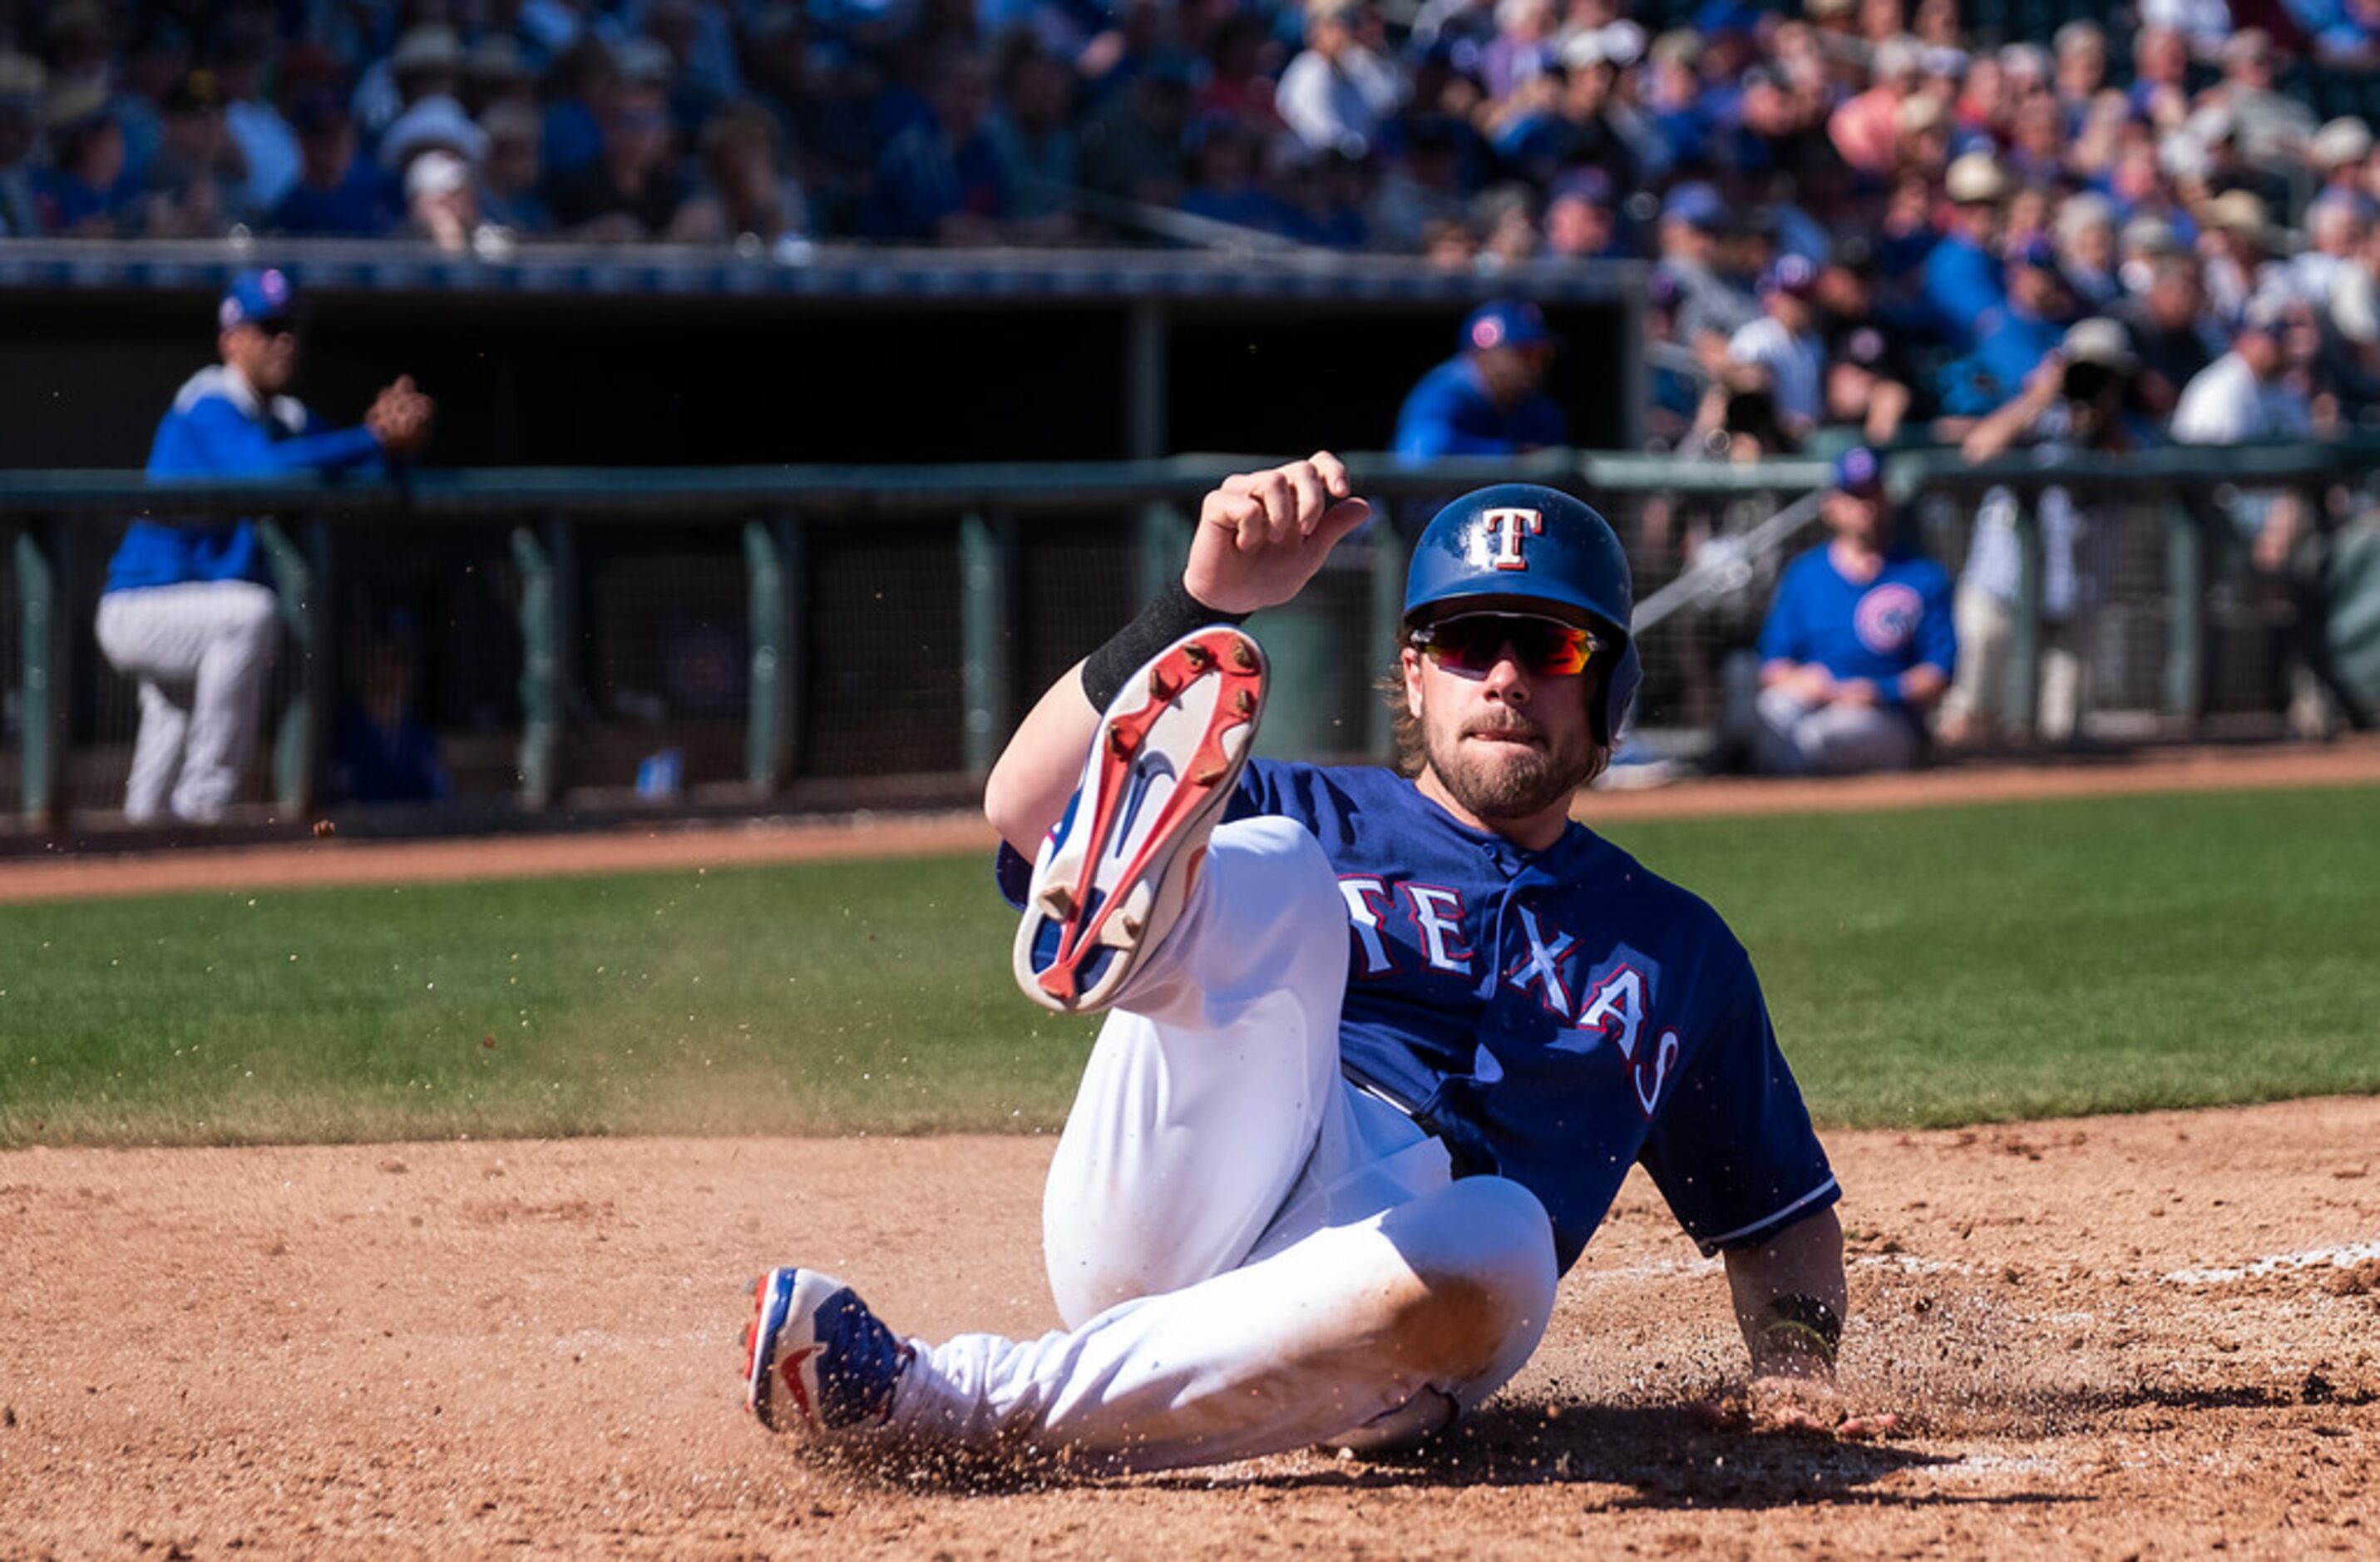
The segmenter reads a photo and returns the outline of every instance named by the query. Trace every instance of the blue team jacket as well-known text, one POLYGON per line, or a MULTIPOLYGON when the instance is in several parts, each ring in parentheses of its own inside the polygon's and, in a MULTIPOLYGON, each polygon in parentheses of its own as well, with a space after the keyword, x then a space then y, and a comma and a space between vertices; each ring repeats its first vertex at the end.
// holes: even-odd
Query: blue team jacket
MULTIPOLYGON (((151 480, 266 477, 296 472, 344 470, 377 464, 381 446, 365 427, 328 432, 298 401, 285 396, 262 403, 243 377, 223 364, 202 369, 185 383, 158 426, 146 469, 151 480)), ((111 592, 205 580, 268 580, 266 565, 250 520, 166 522, 141 518, 133 522, 111 561, 104 590, 111 592)))
POLYGON ((1398 416, 1393 448, 1398 457, 1411 460, 1454 455, 1502 455, 1532 448, 1561 445, 1566 438, 1565 421, 1558 406, 1545 395, 1531 396, 1508 411, 1497 407, 1488 395, 1467 356, 1459 355, 1434 367, 1409 393, 1398 416))

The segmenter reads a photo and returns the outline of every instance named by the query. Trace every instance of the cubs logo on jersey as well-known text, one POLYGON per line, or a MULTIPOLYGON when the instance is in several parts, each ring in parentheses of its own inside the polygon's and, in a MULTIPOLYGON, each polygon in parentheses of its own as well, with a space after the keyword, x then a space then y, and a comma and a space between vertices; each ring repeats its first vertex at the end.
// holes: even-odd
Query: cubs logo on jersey
POLYGON ((1860 598, 1854 613, 1854 630, 1863 645, 1877 654, 1895 654, 1912 643, 1924 613, 1924 600, 1913 587, 1899 581, 1887 581, 1876 586, 1860 598))

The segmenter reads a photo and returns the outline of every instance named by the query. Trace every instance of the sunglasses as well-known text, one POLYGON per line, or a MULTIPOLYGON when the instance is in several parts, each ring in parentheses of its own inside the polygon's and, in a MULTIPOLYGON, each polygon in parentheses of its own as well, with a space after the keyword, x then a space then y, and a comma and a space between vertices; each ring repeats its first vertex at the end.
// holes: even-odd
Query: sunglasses
POLYGON ((1435 664, 1446 669, 1484 676, 1495 666, 1509 647, 1515 664, 1536 676, 1571 676, 1585 672, 1599 644, 1591 630, 1539 616, 1480 613, 1458 616, 1418 628, 1412 633, 1413 643, 1435 664))

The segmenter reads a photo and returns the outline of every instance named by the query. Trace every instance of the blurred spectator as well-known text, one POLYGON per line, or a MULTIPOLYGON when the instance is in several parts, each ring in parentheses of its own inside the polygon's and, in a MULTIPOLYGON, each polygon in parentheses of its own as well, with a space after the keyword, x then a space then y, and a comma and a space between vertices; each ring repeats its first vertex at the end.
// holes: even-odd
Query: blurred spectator
POLYGON ((1430 370, 1407 395, 1398 416, 1392 448, 1401 460, 1425 460, 1450 455, 1506 455, 1564 444, 1567 431, 1560 409, 1540 388, 1554 353, 1554 341, 1537 307, 1522 301, 1500 301, 1480 305, 1463 323, 1459 353, 1430 370))
POLYGON ((1736 363, 1760 366, 1768 372, 1778 423, 1784 435, 1799 445, 1825 417, 1826 349, 1814 300, 1818 290, 1818 268, 1799 255, 1786 255, 1773 263, 1760 284, 1763 316, 1741 327, 1729 340, 1728 356, 1736 363))
POLYGON ((1909 334, 1896 328, 1876 308, 1873 258, 1864 239, 1845 244, 1818 275, 1816 298, 1826 346, 1825 423, 1858 427, 1867 444, 1882 445, 1894 442, 1912 409, 1914 374, 1903 345, 1909 334))
POLYGON ((461 87, 462 104, 476 121, 484 122, 489 112, 500 105, 512 105, 534 111, 538 107, 537 79, 528 67, 518 43, 507 34, 491 33, 479 38, 466 52, 461 87))
POLYGON ((804 192, 783 168, 775 122, 758 104, 733 104, 715 113, 702 132, 701 159, 706 188, 680 207, 668 233, 674 241, 710 243, 733 241, 747 236, 770 246, 806 243, 809 218, 804 192))
POLYGON ((1896 549, 1880 460, 1867 446, 1854 446, 1838 458, 1823 504, 1831 540, 1800 555, 1786 567, 1759 641, 1761 665, 1755 751, 1759 767, 1771 773, 1831 775, 1909 767, 1920 754, 1926 714, 1949 687, 1957 661, 1949 578, 1938 563, 1896 549))
MULTIPOLYGON (((2180 445, 2223 445, 2311 438, 2315 431, 2313 407, 2304 390, 2291 379, 2293 320, 2289 307, 2266 300, 2249 309, 2233 336, 2231 347, 2185 386, 2172 418, 2171 437, 2180 445)), ((2277 571, 2288 558, 2301 527, 2302 512, 2293 494, 2245 495, 2237 513, 2241 529, 2251 536, 2255 563, 2268 571, 2277 571)))
POLYGON ((1554 262, 1626 258, 1628 251, 1621 237, 1611 179, 1600 168, 1587 167, 1567 176, 1555 186, 1545 211, 1543 222, 1546 259, 1554 262))
POLYGON ((337 800, 369 804, 443 799, 451 795, 452 782, 438 737, 420 719, 414 703, 421 660, 420 637, 409 616, 398 612, 379 622, 357 655, 353 685, 334 719, 331 749, 332 795, 337 800))
POLYGON ((1925 260, 1922 288, 1939 335, 1955 347, 1973 346, 1979 322, 2006 304, 2006 292, 1998 250, 2003 205, 2009 194, 2008 181, 1992 154, 1979 152, 1963 154, 1949 165, 1945 177, 1945 191, 1950 213, 1944 235, 1925 260))
POLYGON ((1071 120, 1073 83, 1066 67, 1021 32, 1005 41, 998 81, 998 103, 990 115, 986 129, 1013 182, 1010 203, 1011 216, 1044 239, 1055 240, 1074 235, 1075 189, 1078 182, 1078 137, 1071 120))
POLYGON ((688 192, 674 164, 673 127, 662 92, 653 85, 623 83, 603 116, 601 152, 594 162, 552 179, 548 199, 555 223, 572 238, 593 242, 614 243, 647 240, 665 233, 688 192))
POLYGON ((1906 130, 1924 128, 1925 118, 1907 112, 1912 101, 1933 104, 1932 98, 1918 98, 1922 61, 1917 45, 1911 40, 1893 38, 1878 45, 1872 55, 1874 86, 1842 103, 1828 118, 1828 131, 1836 149, 1849 167, 1876 177, 1892 172, 1900 163, 1900 139, 1906 130))
POLYGON ((2228 0, 2140 0, 2138 10, 2143 27, 2171 33, 2179 45, 2201 59, 2214 59, 2231 32, 2232 23, 2228 0))
POLYGON ((145 176, 145 232, 152 237, 188 238, 219 236, 249 215, 243 198, 247 171, 225 123, 222 87, 212 71, 194 70, 166 99, 163 145, 145 176))
POLYGON ((1369 211, 1370 228, 1382 248, 1410 253, 1423 250, 1425 229, 1433 223, 1463 222, 1468 207, 1463 177, 1463 149, 1471 131, 1462 121, 1445 115, 1417 115, 1402 122, 1402 155, 1390 163, 1378 182, 1369 211))
POLYGON ((2147 286, 2116 306, 2114 316, 2124 325, 2139 367, 2137 386, 2144 409, 2156 418, 2169 417, 2186 386, 2223 351, 2224 340, 2208 315, 2198 261, 2184 252, 2168 252, 2151 263, 2147 286))
POLYGON ((954 47, 941 55, 932 72, 932 118, 902 130, 884 151, 876 180, 877 214, 874 231, 886 238, 947 244, 988 243, 997 238, 1006 214, 1010 181, 984 123, 990 97, 990 67, 976 55, 954 47))
POLYGON ((1176 55, 1158 56, 1084 125, 1078 159, 1084 187, 1109 197, 1160 207, 1172 207, 1180 201, 1184 189, 1184 146, 1191 93, 1189 63, 1176 55))
POLYGON ((42 104, 47 73, 37 60, 22 55, 0 52, 0 236, 26 236, 42 227, 33 153, 40 140, 42 104))
POLYGON ((534 107, 506 101, 490 107, 479 123, 486 140, 487 152, 480 170, 480 202, 484 219, 518 237, 550 232, 553 221, 540 191, 545 172, 542 155, 543 122, 534 107))
POLYGON ((1945 370, 1942 410, 1952 420, 1981 416, 2015 397, 2060 342, 2072 313, 2070 295, 2058 268, 2054 246, 2037 236, 2012 249, 2006 260, 2007 295, 2002 304, 1985 312, 1974 324, 1975 350, 1945 370))
POLYGON ((623 86, 623 78, 610 50, 590 35, 578 39, 557 62, 549 79, 549 99, 541 140, 544 163, 550 176, 572 176, 592 165, 603 153, 603 123, 623 86))
POLYGON ((212 64, 224 93, 226 133, 237 147, 248 176, 242 193, 243 205, 251 212, 270 213, 299 178, 301 157, 297 133, 264 93, 264 43, 253 38, 237 37, 216 52, 212 64))
POLYGON ((1193 127, 1189 138, 1192 165, 1192 183, 1180 201, 1180 209, 1199 217, 1287 238, 1300 237, 1303 218, 1296 209, 1264 187, 1258 177, 1262 147, 1257 131, 1232 116, 1210 115, 1193 127))
POLYGON ((2187 42, 2173 29, 2148 22, 2132 37, 2133 81, 2128 92, 2132 111, 2165 133, 2178 130, 2188 117, 2191 95, 2187 86, 2190 58, 2187 42))
POLYGON ((1403 80, 1376 44, 1379 20, 1366 0, 1308 0, 1305 12, 1305 48, 1284 69, 1276 96, 1278 110, 1293 133, 1317 153, 1336 150, 1359 157, 1370 151, 1403 100, 1403 80))
POLYGON ((429 99, 443 99, 460 106, 465 55, 455 30, 442 21, 421 21, 401 33, 391 54, 367 67, 355 90, 353 107, 367 140, 375 142, 408 110, 429 99))
MULTIPOLYGON (((2074 452, 2124 453, 2140 447, 2145 436, 2133 413, 2139 363, 2121 324, 2095 317, 2077 323, 2015 398, 1979 421, 1961 443, 1961 457, 1973 463, 1989 462, 2019 444, 2032 445, 2046 465, 2074 452)), ((1994 487, 1983 496, 1953 603, 1959 661, 1953 686, 1944 702, 1938 733, 1947 745, 1988 742, 2010 734, 2010 658, 2022 606, 2024 567, 2017 524, 2021 501, 2008 487, 1994 487)), ((2064 485, 2041 489, 2034 507, 2040 551, 2038 592, 2039 679, 2034 715, 2041 736, 2055 743, 2076 737, 2086 697, 2083 682, 2096 584, 2086 560, 2087 535, 2095 518, 2064 485)))
POLYGON ((2113 207, 2107 198, 2090 190, 2071 196, 2058 210, 2053 226, 2058 269, 2073 294, 2078 308, 2095 312, 2111 305, 2122 295, 2122 284, 2117 274, 2118 244, 2113 207))
POLYGON ((2371 198, 2362 188, 2362 171, 2374 145, 2369 127, 2360 118, 2349 116, 2334 119, 2322 126, 2309 145, 2308 157, 2313 171, 2322 181, 2322 194, 2340 196, 2369 206, 2371 198))
POLYGON ((2250 191, 2231 189, 2207 202, 2201 211, 2202 232, 2200 245, 2205 283, 2213 312, 2226 321, 2239 321, 2259 290, 2265 266, 2278 243, 2268 223, 2264 201, 2250 191))
POLYGON ((107 238, 131 231, 140 215, 134 205, 140 193, 127 167, 128 156, 121 129, 105 109, 103 90, 79 84, 53 98, 52 114, 57 117, 51 133, 55 162, 38 185, 37 208, 43 230, 68 237, 107 238))
POLYGON ((124 132, 129 170, 136 178, 145 177, 148 165, 164 144, 163 108, 165 98, 186 76, 193 64, 189 34, 178 22, 163 18, 148 24, 133 43, 108 104, 110 113, 124 132))
POLYGON ((2060 102, 2078 109, 2093 101, 2107 83, 2108 62, 2107 32, 2095 20, 2078 19, 2061 25, 2053 37, 2056 95, 2060 102))
POLYGON ((1760 314, 1760 304, 1742 280, 1720 270, 1720 236, 1730 220, 1725 201, 1711 185, 1697 182, 1682 185, 1671 191, 1661 214, 1659 265, 1667 283, 1676 289, 1675 333, 1678 341, 1711 365, 1724 359, 1727 339, 1760 314))
POLYGON ((395 224, 388 181, 373 165, 358 156, 358 128, 334 97, 321 93, 298 104, 293 115, 302 158, 298 180, 273 211, 268 225, 279 232, 303 236, 371 236, 388 232, 395 224))
POLYGON ((426 240, 442 252, 451 255, 487 251, 502 242, 482 227, 471 168, 461 157, 443 149, 426 151, 409 161, 403 179, 407 211, 406 233, 426 240))
POLYGON ((2271 165, 2304 155, 2317 128, 2316 117, 2304 104, 2275 89, 2280 59, 2271 36, 2259 28, 2245 28, 2228 38, 2220 49, 2223 76, 2219 100, 2235 126, 2240 151, 2244 159, 2260 165, 2271 165))

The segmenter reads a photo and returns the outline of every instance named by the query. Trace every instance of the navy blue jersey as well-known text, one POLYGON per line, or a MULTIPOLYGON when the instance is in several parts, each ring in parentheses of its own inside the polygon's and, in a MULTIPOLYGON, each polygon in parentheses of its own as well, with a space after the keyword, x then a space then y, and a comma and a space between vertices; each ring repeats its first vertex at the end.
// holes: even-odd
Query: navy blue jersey
POLYGON ((1574 822, 1550 849, 1528 853, 1498 835, 1466 827, 1390 770, 1255 762, 1245 770, 1227 817, 1285 815, 1313 832, 1335 868, 1350 915, 1351 963, 1341 1035, 1342 1067, 1351 1080, 1390 1098, 1446 1141, 1463 1171, 1501 1174, 1529 1187, 1551 1214, 1560 1266, 1569 1268, 1608 1211, 1632 1163, 1643 1163, 1685 1229, 1706 1252, 1755 1243, 1836 1201, 1839 1188, 1775 1036, 1747 953, 1708 905, 1574 822))

